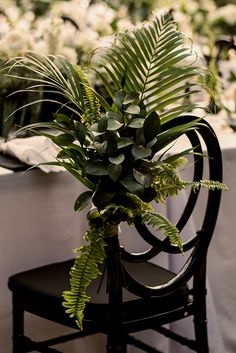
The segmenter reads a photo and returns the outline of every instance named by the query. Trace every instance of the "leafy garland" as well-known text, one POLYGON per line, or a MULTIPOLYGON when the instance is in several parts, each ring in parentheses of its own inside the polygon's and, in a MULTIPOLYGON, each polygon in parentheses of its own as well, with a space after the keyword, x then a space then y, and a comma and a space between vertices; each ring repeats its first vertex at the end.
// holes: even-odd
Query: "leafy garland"
POLYGON ((165 158, 165 152, 155 161, 155 156, 171 144, 180 136, 193 129, 197 129, 201 121, 197 118, 184 124, 167 129, 162 129, 165 124, 182 114, 190 111, 196 106, 186 101, 187 96, 196 94, 204 85, 206 72, 192 63, 186 65, 185 60, 192 57, 191 49, 184 47, 184 35, 177 31, 171 14, 166 14, 151 21, 139 29, 117 35, 114 45, 101 56, 99 67, 92 67, 92 72, 96 74, 107 93, 107 97, 102 97, 92 84, 86 72, 89 68, 82 68, 62 58, 48 57, 31 53, 22 58, 17 58, 9 64, 11 71, 10 75, 14 76, 14 69, 19 67, 32 72, 32 85, 26 90, 33 91, 40 89, 62 95, 67 103, 58 102, 60 107, 66 110, 66 114, 57 111, 54 122, 33 124, 27 128, 50 138, 61 149, 54 164, 62 166, 89 189, 79 195, 74 206, 76 212, 81 211, 92 201, 95 208, 88 215, 89 227, 85 235, 88 244, 76 250, 77 256, 71 272, 71 290, 63 292, 65 311, 76 320, 78 327, 82 329, 85 307, 90 298, 87 294, 87 287, 100 273, 99 268, 105 258, 106 236, 112 236, 117 226, 122 222, 133 224, 137 216, 156 230, 160 231, 182 250, 182 243, 178 228, 162 215, 155 212, 152 202, 165 202, 167 196, 177 195, 180 190, 191 187, 195 190, 201 187, 213 189, 227 189, 224 185, 215 181, 204 180, 196 182, 182 181, 177 172, 177 167, 183 163, 184 155, 194 153, 193 149, 165 158))

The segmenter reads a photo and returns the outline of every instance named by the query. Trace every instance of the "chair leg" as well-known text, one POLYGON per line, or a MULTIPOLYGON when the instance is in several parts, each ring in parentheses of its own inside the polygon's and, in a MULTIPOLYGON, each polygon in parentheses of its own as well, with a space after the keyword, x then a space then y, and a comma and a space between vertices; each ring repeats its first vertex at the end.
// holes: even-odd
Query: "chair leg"
POLYGON ((106 350, 107 353, 127 353, 127 350, 126 345, 121 345, 117 346, 116 344, 116 346, 112 345, 107 345, 106 350))
POLYGON ((208 340, 207 321, 207 319, 206 319, 195 317, 194 320, 195 335, 196 343, 197 353, 209 353, 208 340))
POLYGON ((112 334, 108 334, 107 337, 107 341, 106 352, 109 353, 127 353, 127 345, 125 339, 125 338, 120 332, 116 331, 113 331, 116 333, 112 334))
POLYGON ((13 349, 13 353, 24 353, 24 350, 21 343, 24 336, 24 310, 17 308, 13 305, 13 335, 12 339, 13 349))

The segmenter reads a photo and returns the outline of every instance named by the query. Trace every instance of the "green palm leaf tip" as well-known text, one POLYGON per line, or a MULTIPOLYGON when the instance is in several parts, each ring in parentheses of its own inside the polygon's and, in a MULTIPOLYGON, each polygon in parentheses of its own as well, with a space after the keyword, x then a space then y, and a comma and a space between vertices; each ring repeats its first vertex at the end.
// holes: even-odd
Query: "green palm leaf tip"
POLYGON ((100 119, 100 104, 98 99, 96 96, 93 86, 88 77, 82 69, 77 65, 73 65, 73 67, 79 79, 82 92, 82 96, 81 97, 84 104, 83 105, 83 113, 84 113, 81 118, 81 122, 86 126, 89 127, 94 123, 100 119))
MULTIPOLYGON (((203 76, 203 70, 195 65, 193 65, 195 58, 190 48, 184 47, 184 38, 183 34, 177 31, 175 23, 171 15, 168 12, 166 15, 149 22, 140 29, 118 35, 115 45, 103 56, 102 66, 112 83, 110 87, 104 75, 103 82, 107 89, 108 93, 113 92, 112 85, 114 85, 116 90, 123 89, 128 92, 135 92, 140 93, 141 101, 144 101, 147 112, 156 110, 161 118, 165 113, 165 120, 169 120, 166 111, 169 107, 177 106, 177 111, 175 116, 188 111, 195 106, 191 104, 183 106, 183 99, 190 95, 195 94, 199 89, 200 85, 198 81, 199 75, 203 76), (192 57, 192 64, 186 64, 185 60, 192 57), (190 92, 186 93, 186 84, 191 87, 190 92)), ((173 112, 170 112, 170 119, 172 119, 173 112)))
POLYGON ((66 311, 70 316, 70 317, 74 317, 77 324, 80 330, 84 329, 83 328, 84 311, 86 304, 91 298, 87 295, 87 288, 94 279, 98 277, 101 273, 98 266, 104 262, 105 254, 104 248, 105 246, 105 242, 103 238, 98 235, 98 231, 95 227, 90 227, 86 233, 85 238, 90 241, 90 244, 81 247, 75 250, 79 255, 76 257, 74 265, 71 270, 70 274, 71 276, 70 283, 71 287, 70 291, 63 291, 63 297, 65 300, 62 305, 67 308, 66 311))

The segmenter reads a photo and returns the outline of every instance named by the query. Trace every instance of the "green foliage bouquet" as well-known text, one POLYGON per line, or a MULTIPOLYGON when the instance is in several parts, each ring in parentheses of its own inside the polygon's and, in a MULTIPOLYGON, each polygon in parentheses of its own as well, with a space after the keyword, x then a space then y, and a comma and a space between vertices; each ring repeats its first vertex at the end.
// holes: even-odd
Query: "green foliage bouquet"
POLYGON ((62 166, 87 187, 86 191, 80 194, 75 202, 74 211, 80 211, 92 201, 93 206, 88 215, 88 229, 85 235, 87 244, 76 250, 77 256, 71 272, 71 290, 63 293, 65 307, 69 315, 74 318, 81 329, 85 305, 90 299, 86 293, 86 289, 93 279, 100 275, 100 266, 106 258, 106 238, 117 233, 118 226, 122 221, 132 225, 137 217, 154 228, 163 232, 169 238, 171 243, 181 248, 182 244, 178 229, 166 218, 154 210, 153 203, 164 202, 168 196, 174 196, 181 190, 191 186, 197 188, 204 186, 212 188, 224 188, 222 184, 211 181, 188 182, 181 179, 176 169, 183 161, 183 155, 195 152, 190 149, 168 157, 164 151, 168 150, 175 140, 189 130, 197 128, 201 121, 197 118, 181 125, 166 129, 164 125, 182 114, 191 111, 194 107, 187 98, 203 89, 206 72, 195 64, 195 57, 189 48, 185 47, 183 34, 177 31, 171 14, 167 13, 159 18, 155 18, 141 27, 130 32, 117 34, 113 46, 95 57, 97 61, 95 66, 81 68, 60 57, 50 57, 29 53, 24 57, 16 58, 10 65, 12 71, 16 66, 32 72, 32 84, 27 90, 33 91, 41 88, 61 95, 63 100, 53 122, 32 124, 28 128, 46 136, 61 148, 55 164, 62 166), (109 99, 106 99, 97 92, 89 77, 92 72, 100 81, 109 99))

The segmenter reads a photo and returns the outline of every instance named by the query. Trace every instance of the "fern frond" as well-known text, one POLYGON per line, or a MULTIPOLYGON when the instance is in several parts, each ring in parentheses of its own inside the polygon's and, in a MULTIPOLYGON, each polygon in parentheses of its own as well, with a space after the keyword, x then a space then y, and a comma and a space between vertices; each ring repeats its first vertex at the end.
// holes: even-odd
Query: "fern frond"
POLYGON ((82 90, 84 105, 84 115, 82 118, 82 123, 83 123, 88 127, 90 126, 98 120, 99 120, 100 116, 100 104, 98 99, 95 93, 94 94, 94 89, 89 79, 85 74, 83 70, 77 65, 73 65, 73 67, 80 80, 82 90))
POLYGON ((66 307, 66 312, 71 316, 69 317, 74 317, 79 329, 83 330, 83 325, 84 311, 86 304, 90 299, 86 292, 88 285, 96 278, 101 274, 98 265, 103 263, 105 257, 105 253, 104 248, 106 244, 103 238, 99 236, 97 229, 90 228, 87 232, 86 235, 87 238, 93 239, 89 245, 85 245, 76 250, 79 255, 76 257, 74 265, 71 270, 71 277, 70 281, 71 287, 70 291, 64 291, 63 294, 64 301, 62 306, 66 307))
POLYGON ((189 182, 189 185, 192 187, 193 191, 199 190, 202 186, 202 188, 206 188, 210 190, 221 190, 228 191, 229 189, 226 185, 217 181, 211 180, 201 180, 199 181, 195 181, 189 182))
POLYGON ((142 222, 152 226, 156 231, 163 231, 164 235, 169 238, 170 242, 174 245, 177 245, 181 251, 182 252, 183 252, 183 248, 182 241, 179 231, 175 225, 169 221, 166 217, 161 214, 149 213, 148 212, 144 214, 142 218, 142 222))
POLYGON ((156 201, 159 202, 165 202, 167 196, 173 196, 177 195, 179 191, 186 188, 189 184, 181 178, 175 168, 175 167, 168 163, 162 163, 155 166, 151 169, 151 170, 153 178, 152 182, 152 186, 156 192, 157 196, 156 197, 156 201))

